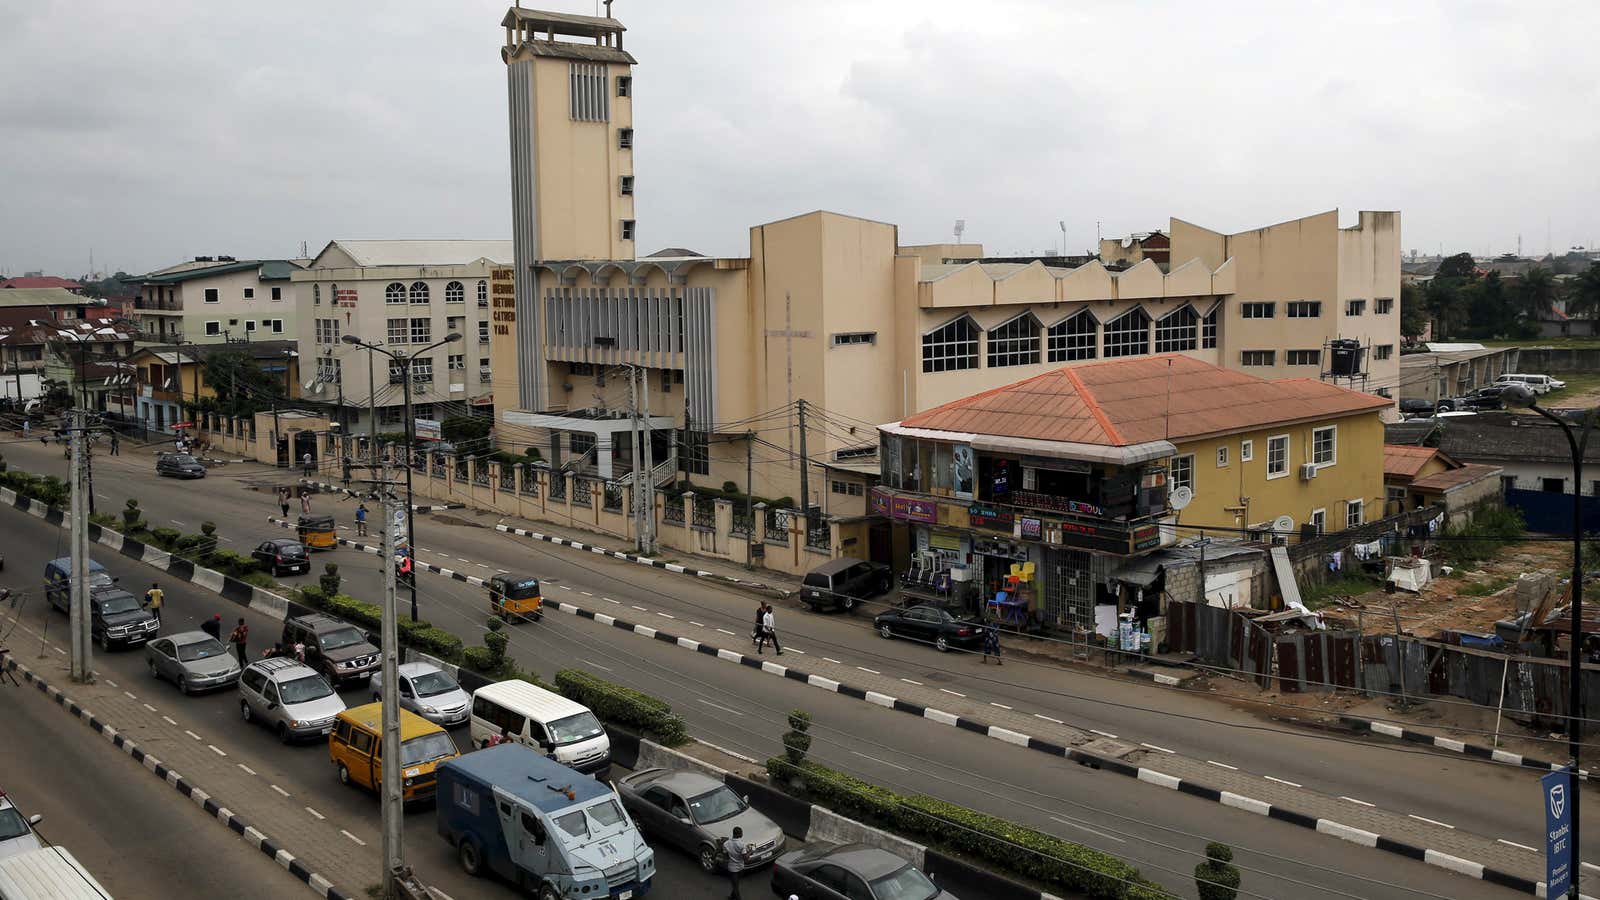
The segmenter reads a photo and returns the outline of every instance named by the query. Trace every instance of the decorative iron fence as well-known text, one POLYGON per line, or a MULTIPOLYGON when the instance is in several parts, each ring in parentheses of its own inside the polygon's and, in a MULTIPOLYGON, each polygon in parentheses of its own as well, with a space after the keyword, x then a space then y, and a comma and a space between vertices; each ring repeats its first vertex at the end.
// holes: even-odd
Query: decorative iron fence
POLYGON ((473 481, 474 483, 481 486, 488 486, 490 482, 489 469, 490 462, 485 459, 477 459, 472 463, 473 481))
POLYGON ((567 481, 565 473, 559 470, 552 470, 550 476, 549 495, 551 499, 561 500, 565 500, 567 495, 566 485, 567 481))
POLYGON ((502 463, 499 470, 499 490, 505 492, 512 492, 516 490, 516 467, 514 466, 502 463))
POLYGON ((469 460, 463 458, 455 459, 454 468, 454 481, 466 483, 469 479, 469 460))
POLYGON ((573 498, 572 502, 575 504, 587 505, 591 504, 592 492, 592 481, 586 478, 575 478, 574 483, 573 498))
POLYGON ((526 496, 539 497, 538 477, 537 470, 530 465, 523 464, 515 467, 515 471, 520 471, 521 485, 521 493, 526 496))
POLYGON ((754 510, 748 511, 741 504, 733 507, 730 534, 749 536, 753 535, 754 510))
POLYGON ((808 549, 829 551, 831 542, 831 530, 827 522, 823 520, 817 511, 813 509, 813 514, 807 518, 805 544, 808 549))
POLYGON ((618 482, 613 481, 604 483, 603 502, 603 508, 607 511, 621 511, 623 504, 623 486, 618 482))
POLYGON ((767 541, 786 543, 789 539, 790 521, 791 511, 780 509, 767 509, 763 530, 763 538, 767 541))
MULTIPOLYGON (((445 462, 445 457, 441 454, 433 454, 431 462, 431 476, 437 478, 442 478, 446 476, 445 462)), ((418 459, 419 461, 423 458, 419 455, 418 459)), ((422 468, 418 464, 415 468, 422 468)))
POLYGON ((677 497, 667 496, 663 504, 663 519, 668 523, 682 525, 685 520, 684 501, 681 496, 677 497))
POLYGON ((692 514, 692 525, 698 528, 715 529, 715 499, 708 497, 695 497, 692 514))

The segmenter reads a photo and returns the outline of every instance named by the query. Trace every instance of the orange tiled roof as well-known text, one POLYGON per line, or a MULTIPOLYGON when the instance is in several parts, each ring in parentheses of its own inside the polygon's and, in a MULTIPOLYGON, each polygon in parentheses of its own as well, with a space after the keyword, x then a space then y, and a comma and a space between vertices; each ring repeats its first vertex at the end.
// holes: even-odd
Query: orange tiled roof
POLYGON ((1429 491, 1444 491, 1500 474, 1504 470, 1500 467, 1480 464, 1467 464, 1456 468, 1436 473, 1413 481, 1411 485, 1413 489, 1429 491))
POLYGON ((1414 478, 1427 463, 1440 452, 1435 448, 1384 444, 1384 475, 1408 478, 1414 478))
POLYGON ((1121 446, 1165 439, 1177 441, 1373 411, 1392 405, 1393 401, 1311 379, 1269 380, 1173 354, 1125 360, 1111 360, 1063 368, 953 402, 907 417, 901 424, 908 427, 1065 442, 1121 446))

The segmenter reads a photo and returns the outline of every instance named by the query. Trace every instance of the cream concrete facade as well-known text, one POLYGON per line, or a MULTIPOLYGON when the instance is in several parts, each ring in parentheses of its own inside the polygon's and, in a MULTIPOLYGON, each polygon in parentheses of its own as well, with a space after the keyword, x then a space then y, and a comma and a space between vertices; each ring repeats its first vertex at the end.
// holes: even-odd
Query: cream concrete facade
MULTIPOLYGON (((1318 376, 1322 365, 1287 365, 1289 349, 1322 350, 1332 336, 1398 345, 1398 309, 1375 316, 1374 298, 1399 296, 1398 214, 1363 212, 1360 226, 1340 231, 1336 211, 1233 236, 1172 220, 1170 263, 1146 258, 1125 267, 984 260, 980 244, 901 245, 896 225, 820 210, 751 228, 748 256, 712 258, 680 252, 636 258, 632 241, 618 243, 608 222, 633 221, 632 197, 618 198, 618 179, 632 170, 632 147, 621 148, 619 130, 631 127, 632 82, 619 98, 618 78, 631 78, 632 56, 622 51, 622 26, 617 20, 513 9, 505 17, 516 256, 509 288, 514 302, 492 334, 498 443, 507 447, 538 446, 552 462, 599 466, 607 479, 630 469, 641 453, 613 423, 630 415, 628 366, 647 370, 649 414, 684 431, 680 468, 698 485, 747 484, 755 494, 819 506, 834 516, 865 515, 866 497, 850 488, 875 481, 876 424, 1076 362, 1171 351, 1267 377, 1318 376), (579 64, 600 66, 610 107, 602 114, 576 91, 593 73, 579 64), (1320 299, 1320 319, 1289 322, 1284 306, 1289 299, 1320 299), (1240 315, 1242 299, 1275 301, 1279 316, 1267 323, 1240 315), (801 498, 801 404, 807 411, 808 496, 801 498), (1274 350, 1273 365, 1244 367, 1244 349, 1274 350), (1339 302, 1359 296, 1368 301, 1364 317, 1346 317, 1339 302)), ((1397 350, 1394 359, 1370 363, 1372 387, 1397 384, 1397 350)))
POLYGON ((307 269, 293 274, 301 308, 295 337, 301 349, 304 396, 335 404, 343 396, 346 426, 355 434, 369 430, 369 400, 377 413, 377 431, 399 431, 404 425, 402 384, 391 383, 388 358, 376 353, 369 370, 367 349, 341 342, 349 334, 403 352, 415 352, 457 330, 462 341, 434 349, 414 363, 412 400, 418 419, 467 415, 486 402, 492 393, 489 333, 492 269, 510 263, 510 241, 334 241, 328 244, 307 269), (403 330, 391 331, 390 320, 405 322, 403 330))
POLYGON ((297 330, 297 305, 291 273, 298 268, 290 261, 275 260, 189 264, 164 273, 148 275, 135 302, 134 316, 146 341, 157 343, 222 343, 227 340, 292 340, 297 330))

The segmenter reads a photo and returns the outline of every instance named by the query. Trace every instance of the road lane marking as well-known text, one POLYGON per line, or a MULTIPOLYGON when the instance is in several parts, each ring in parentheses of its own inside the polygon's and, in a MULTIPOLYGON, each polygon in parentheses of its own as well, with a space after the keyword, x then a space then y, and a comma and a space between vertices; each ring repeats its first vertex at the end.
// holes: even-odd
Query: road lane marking
POLYGON ((200 736, 189 730, 185 730, 184 734, 186 734, 195 740, 198 741, 202 740, 200 736))
POLYGON ((899 680, 910 684, 919 686, 923 686, 923 683, 907 678, 901 677, 899 680))
POLYGON ((644 607, 636 605, 632 605, 632 609, 639 611, 649 611, 644 607))
POLYGON ((1268 775, 1264 776, 1265 779, 1296 788, 1302 788, 1301 784, 1268 775))
POLYGON ((208 747, 219 756, 226 757, 227 753, 223 751, 214 744, 208 744, 208 747))
POLYGON ((186 523, 173 519, 168 520, 173 524, 178 525, 181 527, 186 527, 186 523))
POLYGON ((137 701, 138 697, 132 693, 128 691, 124 690, 123 692, 129 699, 137 701))
POLYGON ((142 704, 148 711, 155 712, 159 711, 153 706, 147 703, 142 704))
POLYGON ((54 647, 53 645, 52 649, 59 654, 66 655, 66 651, 59 647, 54 647))
POLYGON ((1366 807, 1375 807, 1375 804, 1364 801, 1348 796, 1340 795, 1339 799, 1342 799, 1366 807))
POLYGON ((571 590, 570 586, 563 584, 559 584, 561 585, 557 585, 560 589, 567 590, 571 590))
POLYGON ((615 600, 611 598, 602 598, 607 602, 617 605, 622 605, 620 601, 615 600))
POLYGON ((857 669, 861 671, 876 675, 880 675, 883 674, 879 671, 862 666, 856 666, 857 669))
POLYGON ((1141 746, 1164 753, 1172 754, 1174 751, 1155 745, 1148 743, 1141 743, 1141 746))
POLYGON ((716 628, 717 631, 725 634, 737 636, 735 632, 726 629, 720 628, 716 628))
POLYGON ((940 691, 951 695, 960 697, 964 698, 968 695, 962 693, 947 689, 941 688, 940 691))
POLYGON ((254 776, 258 774, 252 769, 244 764, 241 763, 237 766, 248 774, 254 776))
POLYGON ((1115 836, 1098 830, 1088 826, 1052 815, 1050 818, 1058 823, 1082 830, 1119 843, 1125 843, 1124 839, 1115 836))
POLYGON ((595 596, 591 593, 592 592, 584 591, 579 592, 581 593, 585 596, 595 596))
POLYGON ((177 726, 177 722, 168 716, 164 715, 162 717, 169 725, 177 726))
POLYGON ((909 771, 907 768, 864 754, 854 751, 850 751, 855 755, 903 772, 909 771))
POLYGON ((365 842, 348 831, 341 829, 340 833, 347 837, 350 840, 360 846, 366 846, 366 842, 365 842))
POLYGON ((1048 716, 1040 714, 1034 714, 1034 717, 1060 725, 1066 724, 1061 720, 1048 716))
POLYGON ((690 620, 689 624, 696 627, 706 627, 702 623, 691 621, 690 620))
POLYGON ((675 616, 668 614, 660 612, 655 612, 658 616, 670 619, 675 619, 675 616))
POLYGON ((587 665, 606 671, 612 671, 612 669, 594 662, 592 660, 584 659, 580 661, 587 665))
POLYGON ((269 786, 281 795, 285 797, 289 797, 291 795, 289 793, 277 785, 274 784, 269 786))
POLYGON ((1232 771, 1238 771, 1238 767, 1208 759, 1206 762, 1211 765, 1232 771))
POLYGON ((1439 821, 1413 814, 1408 814, 1408 817, 1421 821, 1449 829, 1454 830, 1455 826, 1439 821))
POLYGON ((1533 847, 1503 839, 1497 839, 1497 842, 1517 848, 1537 853, 1542 852, 1533 847))
POLYGON ((1092 733, 1097 734, 1112 739, 1118 739, 1118 735, 1098 729, 1090 729, 1092 733))
POLYGON ((722 711, 743 717, 743 713, 725 706, 698 697, 696 701, 722 711))
POLYGON ((114 688, 118 687, 117 683, 109 679, 106 679, 106 683, 110 686, 114 688))
POLYGON ((788 652, 790 652, 802 655, 806 655, 806 651, 797 648, 791 647, 788 652))
POLYGON ((319 820, 325 820, 326 817, 314 809, 306 805, 303 809, 319 820))
POLYGON ((826 657, 821 657, 824 661, 835 664, 842 664, 841 661, 834 659, 826 657))
POLYGON ((1014 708, 1010 706, 996 702, 991 701, 989 705, 999 708, 1007 710, 1013 710, 1014 708))

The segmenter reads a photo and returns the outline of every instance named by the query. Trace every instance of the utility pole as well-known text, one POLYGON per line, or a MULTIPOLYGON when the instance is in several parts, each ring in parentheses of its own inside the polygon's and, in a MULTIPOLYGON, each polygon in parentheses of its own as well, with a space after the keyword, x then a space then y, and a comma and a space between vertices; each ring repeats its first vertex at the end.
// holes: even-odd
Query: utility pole
MULTIPOLYGON (((406 488, 405 507, 407 548, 415 561, 414 528, 414 508, 412 474, 414 466, 415 424, 412 405, 411 388, 411 368, 414 356, 399 356, 403 386, 406 445, 406 456, 404 461, 406 488)), ((410 579, 411 621, 418 621, 418 604, 415 576, 410 579)))
POLYGON ((806 433, 806 401, 802 398, 797 401, 798 413, 801 496, 800 505, 803 512, 807 517, 807 529, 811 528, 813 524, 810 520, 810 505, 807 444, 806 433))
POLYGON ((650 425, 648 369, 640 368, 640 388, 643 400, 641 413, 642 417, 641 421, 644 467, 644 490, 643 507, 644 533, 645 537, 642 552, 648 555, 655 552, 655 528, 656 524, 654 498, 655 489, 653 457, 653 432, 650 425))
POLYGON ((86 480, 86 415, 80 410, 71 412, 72 422, 69 431, 72 455, 71 508, 71 548, 70 583, 71 677, 74 682, 85 683, 92 681, 92 653, 88 574, 88 511, 87 496, 90 492, 86 480))
POLYGON ((747 535, 747 567, 753 567, 754 532, 756 527, 753 516, 753 454, 754 430, 747 430, 746 439, 746 492, 745 510, 749 531, 747 535))
POLYGON ((382 479, 376 487, 381 493, 383 504, 383 540, 384 600, 381 614, 382 746, 381 796, 383 876, 383 897, 396 897, 396 876, 403 868, 403 824, 404 812, 401 782, 402 774, 399 719, 398 658, 398 620, 395 565, 397 512, 391 463, 387 462, 382 467, 382 479))
POLYGON ((379 456, 376 435, 375 401, 376 389, 374 378, 374 369, 373 354, 369 352, 368 357, 369 391, 369 461, 371 465, 377 465, 379 456))
POLYGON ((645 545, 644 524, 644 495, 642 487, 645 480, 642 468, 643 460, 643 449, 640 442, 640 427, 639 414, 641 398, 639 380, 640 370, 631 364, 628 368, 629 376, 630 411, 630 433, 632 465, 632 508, 637 550, 643 554, 645 545))

